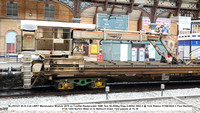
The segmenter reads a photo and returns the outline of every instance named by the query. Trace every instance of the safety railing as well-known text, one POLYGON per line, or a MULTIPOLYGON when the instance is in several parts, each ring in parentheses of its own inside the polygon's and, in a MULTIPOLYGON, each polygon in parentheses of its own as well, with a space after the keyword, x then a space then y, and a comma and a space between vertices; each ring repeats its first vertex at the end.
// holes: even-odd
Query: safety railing
POLYGON ((8 61, 17 62, 21 61, 18 54, 16 53, 12 53, 0 52, 0 61, 8 61))
POLYGON ((200 49, 200 47, 197 48, 193 50, 189 53, 190 59, 194 59, 192 57, 192 55, 195 55, 199 53, 200 49))

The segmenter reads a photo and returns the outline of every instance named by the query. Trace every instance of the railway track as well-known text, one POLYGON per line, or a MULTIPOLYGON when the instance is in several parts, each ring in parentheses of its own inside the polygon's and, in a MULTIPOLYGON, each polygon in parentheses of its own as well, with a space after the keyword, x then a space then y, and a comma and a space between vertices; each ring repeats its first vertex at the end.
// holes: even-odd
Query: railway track
MULTIPOLYGON (((132 104, 135 105, 135 104, 140 105, 136 103, 143 101, 146 103, 144 104, 150 104, 145 102, 150 102, 150 103, 154 101, 154 102, 157 101, 164 101, 164 102, 168 100, 169 101, 174 101, 175 104, 172 103, 174 102, 170 102, 170 104, 166 103, 159 103, 159 104, 164 105, 180 105, 178 106, 182 105, 191 106, 192 108, 192 113, 199 113, 200 111, 200 107, 197 103, 193 103, 185 101, 184 99, 188 99, 195 100, 196 98, 200 98, 200 95, 194 95, 178 96, 162 96, 155 94, 153 92, 149 93, 152 96, 150 97, 135 98, 131 99, 132 98, 124 99, 120 99, 104 100, 91 101, 79 102, 75 102, 59 103, 55 104, 58 105, 64 105, 79 104, 77 105, 82 104, 109 104, 113 105, 113 104, 117 105, 127 103, 125 104, 132 105, 132 104)), ((156 105, 158 105, 158 104, 157 102, 156 105)))
MULTIPOLYGON (((117 93, 128 92, 128 95, 131 91, 137 93, 133 95, 137 95, 140 94, 149 95, 147 96, 129 97, 125 97, 128 99, 124 99, 116 98, 114 99, 110 97, 109 100, 101 100, 103 99, 98 100, 88 99, 84 101, 80 100, 76 101, 56 102, 54 102, 55 105, 80 104, 119 104, 123 103, 132 104, 136 104, 139 102, 149 102, 151 103, 153 101, 157 102, 164 101, 164 102, 169 101, 172 105, 174 101, 175 104, 181 104, 188 105, 192 106, 192 112, 196 113, 200 113, 200 106, 199 106, 195 103, 187 102, 187 100, 183 100, 189 98, 190 98, 194 100, 196 98, 200 98, 200 95, 193 95, 191 92, 191 95, 179 96, 165 96, 164 92, 164 96, 160 96, 158 92, 160 90, 160 86, 159 82, 154 84, 130 84, 114 85, 110 85, 110 93, 117 93)), ((38 97, 42 98, 46 96, 48 97, 46 98, 52 98, 48 96, 53 96, 57 98, 67 99, 67 95, 88 94, 101 94, 100 98, 101 97, 104 98, 105 96, 104 97, 105 92, 104 89, 96 89, 94 90, 83 87, 79 87, 72 90, 66 91, 58 91, 52 88, 48 87, 49 88, 34 88, 30 90, 21 90, 18 93, 14 91, 19 91, 16 89, 12 91, 6 91, 11 95, 5 95, 5 91, 3 96, 3 92, 0 92, 0 98, 13 97, 21 98, 28 97, 32 98, 34 95, 37 99, 38 97), (16 93, 12 94, 12 92, 16 93), (27 91, 25 92, 22 91, 27 91)), ((166 84, 166 90, 175 89, 196 88, 200 88, 198 83, 187 83, 189 84, 181 83, 170 83, 166 84)), ((8 109, 5 105, 5 107, 0 108, 0 109, 4 110, 3 109, 7 110, 8 109)), ((116 95, 114 94, 108 94, 111 95, 116 95)), ((84 97, 85 96, 81 97, 84 98, 84 97)), ((90 98, 95 98, 93 97, 92 97, 90 98)), ((165 103, 163 104, 168 104, 166 103, 165 103)))
MULTIPOLYGON (((195 103, 191 103, 184 101, 184 99, 189 98, 191 99, 200 98, 200 95, 195 95, 179 96, 171 96, 171 97, 169 96, 161 97, 157 95, 152 95, 152 97, 143 98, 131 99, 132 98, 127 99, 123 99, 111 100, 95 101, 80 102, 76 102, 60 103, 55 104, 57 105, 61 105, 76 104, 116 104, 125 103, 130 104, 130 102, 136 102, 136 103, 140 101, 151 101, 166 100, 171 100, 178 101, 179 103, 179 105, 187 105, 192 107, 192 112, 195 113, 199 113, 200 111, 200 106, 196 105, 195 103)), ((166 104, 165 102, 164 104, 166 104)))
MULTIPOLYGON (((42 87, 38 88, 34 88, 29 90, 19 89, 13 89, 6 91, 0 91, 0 98, 13 97, 24 97, 41 96, 57 96, 82 94, 105 94, 105 89, 92 89, 85 87, 76 87, 75 89, 63 91, 59 91, 52 87, 42 87)), ((110 92, 108 93, 115 93, 130 92, 134 92, 153 91, 160 91, 160 83, 155 83, 153 84, 114 84, 116 85, 112 84, 109 85, 110 89, 110 92)), ((194 88, 199 88, 200 86, 198 82, 194 82, 192 83, 187 83, 189 84, 181 83, 166 83, 166 90, 175 89, 194 88)))

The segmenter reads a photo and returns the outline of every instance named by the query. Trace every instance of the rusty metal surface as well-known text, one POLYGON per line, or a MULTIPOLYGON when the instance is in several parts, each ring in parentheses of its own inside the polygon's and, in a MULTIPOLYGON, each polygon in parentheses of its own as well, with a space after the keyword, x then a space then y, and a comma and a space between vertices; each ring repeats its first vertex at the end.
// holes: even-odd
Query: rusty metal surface
POLYGON ((162 63, 152 62, 129 62, 120 62, 114 61, 116 62, 110 62, 105 61, 101 62, 85 62, 85 67, 83 71, 79 71, 77 67, 52 67, 50 71, 51 72, 41 72, 44 73, 46 75, 50 75, 54 73, 55 74, 64 75, 68 74, 73 75, 85 75, 90 76, 90 75, 94 76, 109 75, 130 74, 160 74, 167 73, 165 74, 178 73, 200 73, 200 65, 179 65, 162 63))

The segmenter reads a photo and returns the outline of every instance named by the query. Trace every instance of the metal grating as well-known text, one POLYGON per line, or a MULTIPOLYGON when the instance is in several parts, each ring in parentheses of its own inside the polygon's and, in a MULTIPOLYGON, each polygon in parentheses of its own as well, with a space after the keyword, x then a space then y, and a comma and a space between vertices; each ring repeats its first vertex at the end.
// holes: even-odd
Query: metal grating
POLYGON ((138 4, 142 4, 153 5, 153 1, 151 0, 135 0, 135 3, 138 4))
POLYGON ((159 1, 158 7, 159 6, 163 6, 172 7, 176 7, 176 3, 174 2, 163 1, 159 1))
POLYGON ((81 10, 89 6, 94 5, 94 3, 90 2, 80 2, 80 8, 81 10))
POLYGON ((157 17, 158 15, 163 13, 164 12, 169 11, 166 9, 157 9, 156 14, 157 17))
POLYGON ((180 6, 183 8, 196 9, 196 7, 197 9, 196 4, 185 4, 185 3, 180 6))
POLYGON ((58 0, 60 1, 67 5, 73 9, 74 9, 74 1, 72 0, 58 0))

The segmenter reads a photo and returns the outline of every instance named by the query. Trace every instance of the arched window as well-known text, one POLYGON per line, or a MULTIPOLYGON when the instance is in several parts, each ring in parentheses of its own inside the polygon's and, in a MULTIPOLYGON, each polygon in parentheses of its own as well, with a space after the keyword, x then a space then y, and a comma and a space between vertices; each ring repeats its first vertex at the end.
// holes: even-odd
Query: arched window
POLYGON ((45 15, 44 13, 45 19, 54 19, 55 15, 55 9, 54 5, 49 4, 47 7, 45 4, 45 15))
POLYGON ((6 52, 9 53, 15 53, 15 47, 16 37, 17 33, 13 31, 9 32, 6 34, 6 52))

